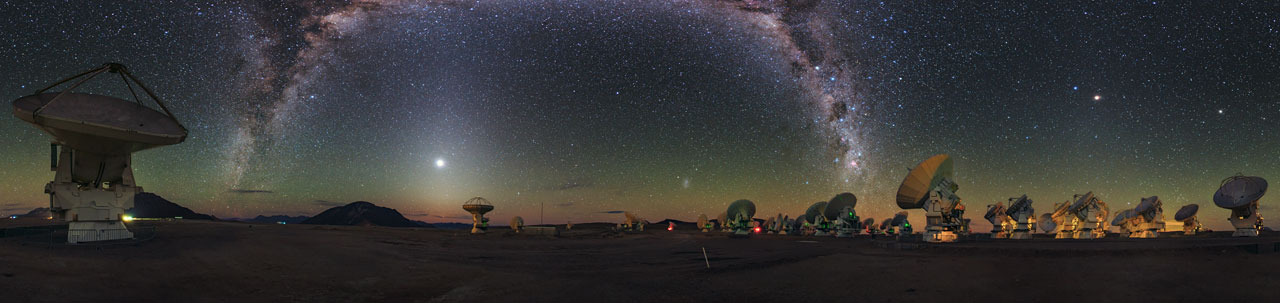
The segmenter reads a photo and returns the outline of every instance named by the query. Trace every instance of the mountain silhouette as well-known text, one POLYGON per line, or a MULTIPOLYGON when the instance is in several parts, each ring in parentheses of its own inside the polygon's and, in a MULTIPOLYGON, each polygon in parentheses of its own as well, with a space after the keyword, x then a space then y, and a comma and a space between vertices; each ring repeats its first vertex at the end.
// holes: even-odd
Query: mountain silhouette
POLYGON ((378 206, 369 202, 359 201, 345 205, 331 208, 315 216, 302 221, 301 224, 333 225, 362 226, 410 227, 421 227, 423 226, 404 217, 401 213, 394 209, 378 206))

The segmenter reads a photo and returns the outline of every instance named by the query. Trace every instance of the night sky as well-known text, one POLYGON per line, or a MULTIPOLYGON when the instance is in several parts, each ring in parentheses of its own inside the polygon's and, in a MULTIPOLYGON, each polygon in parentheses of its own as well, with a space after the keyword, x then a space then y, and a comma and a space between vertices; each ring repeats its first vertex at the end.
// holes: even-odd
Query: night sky
MULTIPOLYGON (((361 200, 398 209, 411 219, 434 222, 467 220, 459 205, 480 195, 495 203, 495 223, 517 214, 536 224, 543 206, 547 223, 622 220, 616 210, 630 210, 648 219, 714 217, 736 198, 756 201, 760 217, 781 213, 799 215, 808 205, 847 191, 859 196, 859 215, 881 219, 898 211, 893 195, 908 169, 933 154, 948 153, 954 158, 959 191, 977 228, 986 205, 1027 193, 1040 214, 1077 193, 1093 191, 1116 213, 1153 194, 1163 198, 1168 219, 1183 204, 1200 203, 1202 221, 1211 228, 1226 229, 1228 211, 1212 206, 1211 196, 1224 178, 1238 173, 1280 180, 1280 3, 1127 1, 1121 4, 937 3, 929 5, 867 1, 384 1, 315 3, 158 1, 37 1, 0 3, 0 96, 14 100, 63 78, 107 62, 121 62, 158 93, 191 132, 187 142, 134 154, 138 185, 196 211, 226 218, 277 214, 312 215, 328 207, 361 200)), ((14 214, 49 205, 42 186, 53 178, 47 160, 49 136, 11 115, 0 119, 0 211, 14 214)), ((127 96, 116 82, 103 79, 81 91, 127 96)), ((1280 218, 1274 195, 1263 197, 1262 216, 1280 218)), ((922 210, 911 214, 923 224, 922 210)))

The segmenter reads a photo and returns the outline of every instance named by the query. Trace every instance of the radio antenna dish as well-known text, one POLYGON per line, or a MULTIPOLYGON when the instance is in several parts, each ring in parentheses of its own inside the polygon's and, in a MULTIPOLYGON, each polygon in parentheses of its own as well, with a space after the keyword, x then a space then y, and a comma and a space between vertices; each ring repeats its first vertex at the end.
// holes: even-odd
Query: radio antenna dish
POLYGON ((474 197, 464 202, 463 209, 472 214, 473 223, 472 234, 483 234, 487 230, 489 219, 484 217, 485 214, 493 210, 494 207, 488 200, 481 197, 474 197))
POLYGON ((1010 233, 1009 239, 1031 239, 1035 229, 1036 220, 1035 211, 1031 204, 1034 202, 1025 195, 1018 197, 1010 198, 1005 214, 1010 220, 1013 229, 1010 233))
POLYGON ((521 216, 516 216, 511 219, 510 225, 511 229, 517 233, 518 233, 522 232, 524 227, 524 221, 521 216))
POLYGON ((1064 209, 1060 208, 1055 211, 1054 219, 1060 221, 1058 238, 1092 239, 1105 237, 1108 225, 1106 220, 1110 208, 1090 191, 1085 194, 1078 194, 1074 196, 1075 201, 1064 209), (1065 216, 1059 217, 1059 213, 1065 216))
POLYGON ((765 229, 766 234, 772 234, 773 232, 773 228, 776 222, 777 218, 775 217, 767 217, 764 222, 763 227, 763 229, 765 229))
POLYGON ((772 223, 767 226, 771 232, 776 233, 780 235, 784 235, 788 234, 789 225, 787 221, 788 221, 789 217, 779 213, 774 219, 772 223))
POLYGON ((955 193, 958 189, 958 185, 953 181, 952 162, 948 155, 940 154, 929 158, 919 164, 909 172, 902 182, 897 193, 896 202, 901 209, 914 209, 921 208, 926 211, 927 223, 923 237, 926 242, 956 242, 959 237, 968 233, 969 221, 962 216, 965 208, 960 199, 955 193))
POLYGON ((1219 207, 1232 210, 1229 220, 1236 230, 1232 235, 1239 237, 1249 237, 1258 236, 1263 224, 1263 219, 1257 210, 1260 198, 1266 193, 1268 184, 1265 179, 1258 177, 1245 176, 1241 175, 1225 178, 1213 198, 1215 204, 1219 207))
POLYGON ((830 222, 835 222, 836 237, 853 237, 859 233, 861 220, 857 215, 855 209, 857 202, 857 198, 854 194, 846 192, 837 195, 830 200, 823 211, 823 216, 830 222))
POLYGON ((812 229, 813 235, 818 236, 829 236, 832 226, 826 218, 824 214, 828 205, 828 201, 820 201, 813 204, 807 208, 803 217, 812 229))
POLYGON ((894 232, 892 223, 894 218, 890 217, 892 218, 887 218, 883 220, 880 224, 879 229, 880 232, 885 234, 888 235, 892 235, 894 232))
POLYGON ((1009 238, 1009 230, 1012 229, 1012 224, 1010 218, 1006 213, 1006 209, 1003 202, 997 202, 996 204, 988 205, 986 213, 984 215, 984 219, 988 220, 992 225, 992 230, 990 233, 991 238, 1000 239, 1005 238, 1009 238))
POLYGON ((1183 226, 1184 235, 1194 235, 1200 231, 1201 231, 1202 227, 1201 223, 1197 219, 1198 208, 1199 208, 1198 204, 1190 204, 1182 207, 1175 214, 1175 220, 1182 222, 1183 226))
POLYGON ((54 137, 52 168, 56 171, 54 180, 46 185, 45 190, 50 196, 50 211, 53 216, 68 222, 68 243, 132 239, 133 234, 123 222, 125 210, 134 207, 134 196, 143 190, 136 185, 132 171, 131 154, 142 150, 181 143, 187 138, 188 132, 156 95, 121 64, 108 63, 97 68, 80 73, 13 101, 13 112, 16 117, 33 125, 54 137), (117 74, 133 97, 133 102, 109 96, 72 92, 84 83, 104 73, 117 74), (138 87, 159 107, 160 111, 145 106, 133 86, 138 87), (73 80, 78 80, 61 92, 47 91, 73 80))
POLYGON ((1128 209, 1118 212, 1111 222, 1111 225, 1119 227, 1122 233, 1132 236, 1135 232, 1139 230, 1139 224, 1141 224, 1141 220, 1134 209, 1128 209))
POLYGON ((728 224, 727 219, 728 221, 727 213, 721 213, 717 218, 716 224, 720 225, 719 226, 719 229, 723 232, 728 232, 728 224))
POLYGON ((622 231, 633 231, 637 232, 644 231, 644 228, 647 223, 644 219, 638 217, 630 212, 624 212, 624 219, 623 223, 619 224, 618 229, 622 231))
POLYGON ((741 199, 730 204, 726 211, 728 218, 729 228, 733 230, 733 235, 738 236, 749 236, 754 228, 754 222, 753 218, 756 211, 755 204, 749 200, 741 199))
POLYGON ((1164 217, 1162 207, 1162 202, 1156 195, 1151 197, 1143 198, 1134 210, 1133 216, 1129 221, 1136 221, 1137 225, 1135 230, 1130 231, 1129 238, 1156 238, 1165 226, 1164 217))
POLYGON ((1055 233, 1057 225, 1051 213, 1043 213, 1037 221, 1038 226, 1043 232, 1048 233, 1055 233))

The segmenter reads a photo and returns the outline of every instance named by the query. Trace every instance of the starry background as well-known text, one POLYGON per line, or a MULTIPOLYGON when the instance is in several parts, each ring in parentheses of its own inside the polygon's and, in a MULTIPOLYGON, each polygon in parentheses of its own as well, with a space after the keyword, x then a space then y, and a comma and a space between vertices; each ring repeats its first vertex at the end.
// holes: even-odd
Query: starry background
MULTIPOLYGON (((843 191, 857 194, 862 217, 884 218, 898 211, 893 196, 908 168, 936 153, 952 155, 960 190, 977 230, 986 230, 981 214, 986 205, 1027 193, 1040 214, 1080 192, 1095 191, 1115 212, 1135 206, 1142 196, 1159 195, 1170 214, 1184 204, 1199 203, 1206 226, 1225 230, 1227 211, 1212 206, 1211 196, 1223 178, 1240 173, 1280 181, 1280 9, 1275 2, 1193 4, 1158 1, 1047 4, 942 2, 926 5, 864 1, 361 1, 353 2, 41 1, 0 3, 0 95, 15 100, 59 79, 107 62, 122 62, 160 95, 191 132, 186 143, 135 153, 135 174, 140 186, 192 209, 226 218, 266 214, 309 215, 359 199, 398 209, 412 219, 434 222, 466 220, 458 204, 480 195, 496 204, 495 223, 519 214, 532 224, 620 220, 617 210, 630 210, 651 220, 714 217, 736 198, 756 201, 760 215, 796 214, 843 191)), ((0 119, 0 209, 15 214, 48 204, 41 188, 53 175, 46 162, 50 137, 14 117, 0 119)), ((123 96, 117 83, 104 79, 82 90, 123 96)), ((1277 209, 1263 197, 1263 216, 1277 209)))

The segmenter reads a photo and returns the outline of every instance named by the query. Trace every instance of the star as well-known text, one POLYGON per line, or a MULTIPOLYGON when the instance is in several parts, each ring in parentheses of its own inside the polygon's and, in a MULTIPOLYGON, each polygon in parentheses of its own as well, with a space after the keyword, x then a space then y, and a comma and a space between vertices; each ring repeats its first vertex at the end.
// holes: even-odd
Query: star
POLYGON ((442 158, 437 158, 435 161, 435 165, 437 168, 441 168, 445 167, 446 163, 446 161, 442 158))

